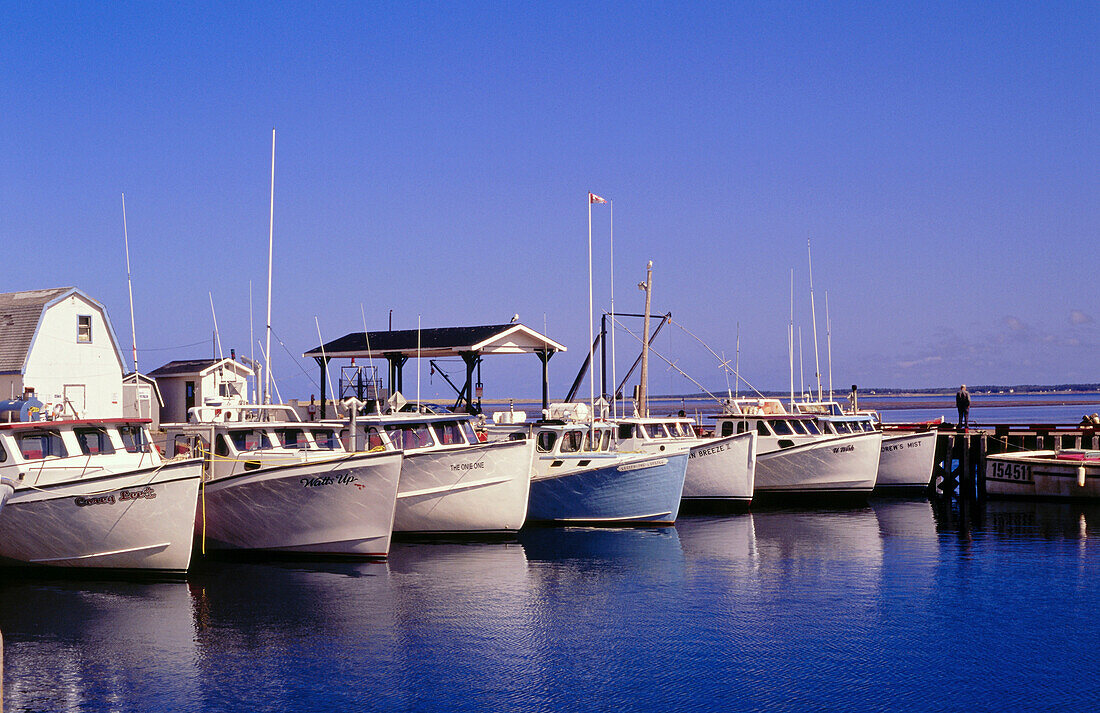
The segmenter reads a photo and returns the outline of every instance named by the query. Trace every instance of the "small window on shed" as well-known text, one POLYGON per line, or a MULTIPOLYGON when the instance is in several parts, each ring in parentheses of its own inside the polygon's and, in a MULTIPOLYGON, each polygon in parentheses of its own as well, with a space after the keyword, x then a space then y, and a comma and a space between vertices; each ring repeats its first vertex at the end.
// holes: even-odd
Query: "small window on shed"
POLYGON ((77 343, 92 343, 92 317, 89 315, 78 315, 78 320, 77 343))

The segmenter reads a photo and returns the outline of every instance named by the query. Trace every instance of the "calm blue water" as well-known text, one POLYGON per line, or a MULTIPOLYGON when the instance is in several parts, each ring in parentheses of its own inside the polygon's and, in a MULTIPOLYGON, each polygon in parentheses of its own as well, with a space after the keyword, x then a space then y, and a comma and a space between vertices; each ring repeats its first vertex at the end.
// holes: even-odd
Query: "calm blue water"
POLYGON ((1095 643, 1100 627, 1100 510, 1047 505, 989 505, 982 525, 965 532, 925 501, 883 499, 863 508, 829 511, 774 510, 727 517, 686 517, 674 528, 655 530, 542 529, 522 533, 515 543, 398 543, 388 564, 219 563, 176 583, 9 580, 0 585, 7 711, 279 711, 324 710, 432 711, 755 710, 1083 710, 1100 699, 1095 643))
POLYGON ((511 541, 395 543, 388 563, 277 562, 209 563, 183 581, 159 582, 0 577, 0 630, 3 634, 5 711, 700 711, 1091 710, 1100 698, 1096 643, 1100 623, 1100 506, 989 502, 976 523, 920 500, 873 499, 869 506, 815 511, 775 509, 722 517, 682 517, 673 529, 534 529, 511 541))

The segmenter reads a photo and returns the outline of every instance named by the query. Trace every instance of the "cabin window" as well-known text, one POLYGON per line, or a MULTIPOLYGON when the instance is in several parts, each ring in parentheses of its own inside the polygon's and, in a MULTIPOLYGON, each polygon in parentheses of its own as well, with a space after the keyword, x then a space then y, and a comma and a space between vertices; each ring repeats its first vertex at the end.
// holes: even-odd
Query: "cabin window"
POLYGON ((289 428, 287 429, 277 429, 276 434, 283 448, 290 449, 309 449, 309 444, 303 429, 289 428))
POLYGON ((740 420, 737 424, 737 433, 740 434, 745 433, 750 431, 748 423, 740 420))
POLYGON ((7 454, 5 449, 2 443, 0 443, 0 463, 6 462, 7 458, 7 454))
POLYGON ((179 456, 190 455, 191 451, 191 441, 190 437, 184 434, 178 434, 173 438, 171 453, 175 456, 179 456))
POLYGON ((662 439, 667 438, 667 434, 661 424, 641 424, 639 428, 643 429, 650 439, 662 439))
POLYGON ((465 444, 462 431, 458 422, 452 421, 436 422, 434 425, 437 437, 441 445, 460 445, 465 444))
POLYGON ((250 451, 271 448, 271 442, 266 432, 261 430, 235 430, 230 432, 231 439, 236 450, 240 452, 250 451))
MULTIPOLYGON (((719 434, 723 437, 725 437, 733 434, 733 422, 729 421, 722 422, 719 434)), ((741 432, 743 426, 743 422, 739 422, 737 426, 739 432, 741 432)))
POLYGON ((230 453, 230 450, 227 438, 224 434, 220 434, 215 443, 215 455, 221 457, 228 457, 230 453))
POLYGON ((814 435, 821 435, 822 430, 818 425, 816 421, 810 420, 806 420, 804 424, 809 434, 814 435))
POLYGON ((241 394, 237 384, 232 382, 221 382, 219 385, 219 395, 223 397, 233 397, 240 396, 241 394))
POLYGON ((630 439, 634 437, 634 424, 625 423, 623 424, 619 424, 618 429, 618 438, 622 440, 630 439))
POLYGON ((37 460, 54 457, 67 457, 67 452, 59 432, 54 430, 42 430, 16 434, 16 441, 24 460, 37 460))
POLYGON ((690 437, 694 434, 691 431, 690 427, 687 423, 679 422, 670 423, 670 428, 673 432, 673 435, 679 437, 690 437))
POLYGON ((311 432, 317 447, 323 450, 340 450, 340 441, 334 429, 318 429, 311 432))
POLYGON ((466 436, 468 443, 475 444, 482 442, 484 439, 478 435, 470 421, 461 422, 463 430, 466 436))
POLYGON ((793 432, 802 435, 806 435, 807 433, 804 422, 800 420, 793 419, 789 422, 793 432))
POLYGON ((108 433, 103 427, 89 427, 87 428, 76 428, 74 431, 82 453, 86 455, 111 454, 115 452, 108 433))
POLYGON ((606 451, 610 450, 611 438, 611 430, 603 430, 602 433, 600 448, 599 451, 606 451))
POLYGON ((821 423, 821 429, 824 434, 829 434, 834 435, 838 433, 836 427, 833 423, 825 421, 821 423))
POLYGON ((367 450, 385 449, 385 441, 383 436, 379 429, 375 426, 367 426, 364 430, 364 434, 366 442, 365 446, 367 450))
POLYGON ((430 431, 426 424, 398 424, 385 426, 385 429, 397 443, 402 450, 412 450, 426 448, 433 445, 430 431))
POLYGON ((866 432, 874 432, 874 428, 871 422, 865 420, 862 424, 863 430, 866 432))
POLYGON ((777 435, 790 435, 792 432, 790 425, 787 421, 780 419, 769 422, 777 435))
POLYGON ((118 431, 126 451, 132 453, 149 452, 149 441, 145 429, 138 425, 130 424, 120 425, 118 431))
POLYGON ((577 430, 566 431, 562 436, 562 441, 560 447, 560 452, 565 453, 572 453, 580 451, 584 436, 584 432, 577 430))
POLYGON ((761 420, 762 421, 757 421, 757 431, 759 435, 766 436, 772 435, 770 431, 766 422, 761 420))
POLYGON ((92 317, 89 315, 78 315, 77 332, 77 343, 92 343, 92 317))
POLYGON ((508 435, 508 441, 526 441, 526 434, 523 432, 514 432, 508 435))
POLYGON ((549 453, 553 451, 554 445, 557 439, 557 434, 553 431, 542 431, 538 433, 536 441, 536 449, 540 452, 545 453, 549 453))

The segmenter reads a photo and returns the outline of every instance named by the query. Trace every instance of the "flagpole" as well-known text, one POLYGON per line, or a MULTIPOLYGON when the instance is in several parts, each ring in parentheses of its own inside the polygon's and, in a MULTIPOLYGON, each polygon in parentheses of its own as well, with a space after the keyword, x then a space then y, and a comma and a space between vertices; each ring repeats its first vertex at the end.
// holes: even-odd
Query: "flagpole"
POLYGON ((265 370, 264 404, 270 404, 271 374, 270 362, 271 338, 272 267, 273 249, 273 219, 274 197, 275 159, 275 131, 273 127, 272 136, 271 181, 269 230, 269 250, 267 290, 267 321, 266 325, 265 370))
POLYGON ((594 420, 594 391, 593 346, 594 335, 593 326, 593 298, 592 251, 592 194, 589 192, 588 201, 588 286, 589 308, 589 367, 590 395, 590 425, 594 420))

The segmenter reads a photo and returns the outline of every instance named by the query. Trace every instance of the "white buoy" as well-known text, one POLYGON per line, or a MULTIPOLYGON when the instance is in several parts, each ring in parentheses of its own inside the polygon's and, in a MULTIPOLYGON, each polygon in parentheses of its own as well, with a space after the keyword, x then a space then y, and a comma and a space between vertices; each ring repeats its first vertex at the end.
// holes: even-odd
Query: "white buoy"
POLYGON ((1083 464, 1077 467, 1077 483, 1079 487, 1084 487, 1086 480, 1086 468, 1083 464))

